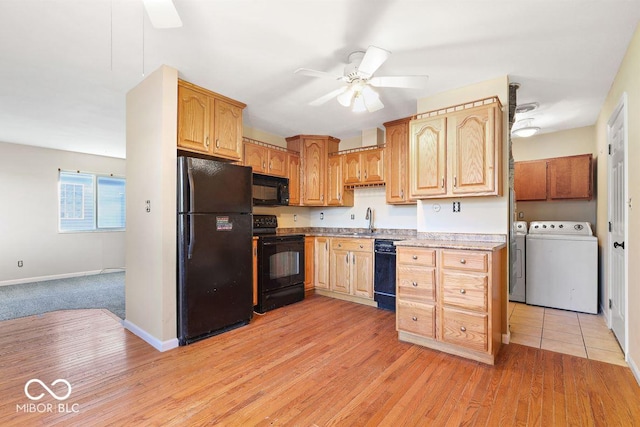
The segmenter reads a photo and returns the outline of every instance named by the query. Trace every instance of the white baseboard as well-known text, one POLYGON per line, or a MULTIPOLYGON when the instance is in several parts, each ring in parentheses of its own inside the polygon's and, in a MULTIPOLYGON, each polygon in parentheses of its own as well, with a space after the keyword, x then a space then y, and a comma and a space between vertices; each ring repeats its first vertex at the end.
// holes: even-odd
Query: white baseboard
POLYGON ((165 341, 161 341, 130 321, 126 319, 123 322, 123 326, 134 334, 139 337, 152 346, 161 352, 167 351, 172 349, 178 347, 179 343, 177 338, 173 338, 165 341))
POLYGON ((509 344, 510 342, 510 331, 507 332, 509 333, 503 334, 502 335, 502 343, 505 344, 509 344))
POLYGON ((5 281, 0 281, 0 286, 4 286, 17 284, 37 282, 60 279, 93 275, 101 274, 105 270, 91 270, 93 271, 88 271, 71 273, 67 273, 55 275, 40 276, 27 278, 7 280, 5 281))
POLYGON ((629 356, 627 356, 627 363, 631 370, 638 384, 640 385, 640 370, 638 366, 633 359, 629 356))

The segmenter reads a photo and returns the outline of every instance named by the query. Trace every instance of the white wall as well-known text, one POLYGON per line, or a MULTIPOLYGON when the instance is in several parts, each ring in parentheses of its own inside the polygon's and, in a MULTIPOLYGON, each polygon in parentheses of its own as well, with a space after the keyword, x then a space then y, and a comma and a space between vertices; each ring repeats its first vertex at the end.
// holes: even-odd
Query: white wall
POLYGON ((158 349, 164 350, 177 346, 176 267, 176 185, 177 155, 176 151, 177 129, 177 97, 178 71, 169 67, 162 66, 129 92, 126 98, 127 201, 126 262, 126 313, 125 326, 158 349), (146 211, 146 200, 150 201, 150 212, 146 211))
POLYGON ((508 198, 509 191, 508 174, 508 86, 508 77, 502 77, 420 99, 417 104, 418 113, 425 112, 493 96, 498 96, 503 106, 502 170, 503 196, 475 197, 429 200, 418 201, 417 211, 418 219, 417 227, 419 232, 480 233, 495 234, 507 234, 510 228, 508 198), (461 206, 460 213, 452 213, 452 201, 459 201, 461 206), (434 204, 440 205, 440 210, 433 209, 434 204))
POLYGON ((123 268, 125 264, 125 232, 102 232, 58 233, 58 169, 125 176, 125 161, 121 159, 0 142, 0 285, 31 282, 56 278, 98 273, 105 270, 123 268), (18 268, 18 260, 23 260, 23 268, 18 268))

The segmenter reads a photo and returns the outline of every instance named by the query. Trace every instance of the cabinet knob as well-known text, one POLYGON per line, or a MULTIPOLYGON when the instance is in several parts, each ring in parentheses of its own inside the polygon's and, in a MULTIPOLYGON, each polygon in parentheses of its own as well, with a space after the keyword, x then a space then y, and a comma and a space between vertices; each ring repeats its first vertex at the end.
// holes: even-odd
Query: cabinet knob
POLYGON ((454 187, 457 187, 457 178, 458 177, 454 176, 454 187))
POLYGON ((416 316, 413 316, 412 319, 413 321, 417 321, 418 320, 416 316))
POLYGON ((460 289, 460 294, 466 294, 466 290, 464 289, 460 289))
POLYGON ((220 147, 219 140, 220 139, 216 138, 216 148, 219 148, 220 147))
POLYGON ((463 333, 464 332, 466 331, 466 327, 462 326, 461 325, 460 329, 463 333))
POLYGON ((417 255, 413 255, 412 258, 413 260, 417 260, 418 258, 418 256, 417 255))
POLYGON ((466 260, 465 259, 461 259, 460 262, 462 264, 466 264, 466 260))
POLYGON ((414 281, 413 283, 412 281, 412 286, 417 287, 418 285, 418 283, 414 281))
POLYGON ((363 245, 359 245, 359 246, 362 250, 363 246, 363 245))
POLYGON ((209 136, 207 136, 205 140, 205 147, 208 148, 209 146, 209 136))
POLYGON ((340 249, 342 247, 341 243, 339 243, 338 246, 340 249))

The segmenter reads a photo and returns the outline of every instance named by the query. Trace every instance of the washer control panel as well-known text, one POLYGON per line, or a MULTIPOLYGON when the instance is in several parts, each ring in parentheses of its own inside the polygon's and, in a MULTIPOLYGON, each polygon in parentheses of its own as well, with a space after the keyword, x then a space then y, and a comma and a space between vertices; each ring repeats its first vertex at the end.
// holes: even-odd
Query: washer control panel
POLYGON ((590 223, 589 222, 563 221, 532 221, 529 226, 528 234, 551 234, 574 235, 584 235, 589 236, 593 235, 590 223))

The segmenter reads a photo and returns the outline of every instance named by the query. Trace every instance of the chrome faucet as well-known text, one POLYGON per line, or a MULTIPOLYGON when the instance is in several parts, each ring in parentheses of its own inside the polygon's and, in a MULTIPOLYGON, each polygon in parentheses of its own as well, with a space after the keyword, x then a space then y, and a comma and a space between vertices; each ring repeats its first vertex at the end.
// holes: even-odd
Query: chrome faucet
POLYGON ((369 222, 368 229, 369 227, 369 232, 373 233, 374 232, 373 223, 373 210, 369 207, 368 206, 366 213, 365 220, 366 218, 369 222))

